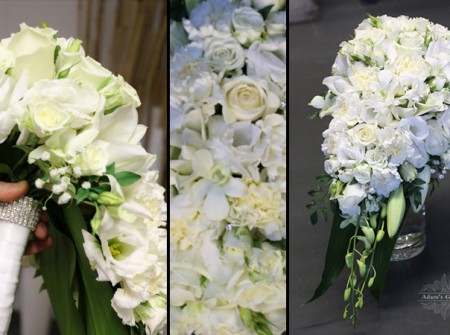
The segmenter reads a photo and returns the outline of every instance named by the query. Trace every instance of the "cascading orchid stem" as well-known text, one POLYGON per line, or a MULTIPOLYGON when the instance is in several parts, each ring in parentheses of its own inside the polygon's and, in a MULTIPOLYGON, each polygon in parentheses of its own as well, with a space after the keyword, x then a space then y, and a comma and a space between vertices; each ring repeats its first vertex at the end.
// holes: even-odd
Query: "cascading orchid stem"
POLYGON ((40 213, 39 203, 30 197, 25 197, 19 200, 11 202, 0 202, 0 335, 6 335, 8 331, 9 326, 13 309, 16 288, 18 282, 21 265, 21 260, 29 237, 30 231, 34 231, 38 222, 40 213))

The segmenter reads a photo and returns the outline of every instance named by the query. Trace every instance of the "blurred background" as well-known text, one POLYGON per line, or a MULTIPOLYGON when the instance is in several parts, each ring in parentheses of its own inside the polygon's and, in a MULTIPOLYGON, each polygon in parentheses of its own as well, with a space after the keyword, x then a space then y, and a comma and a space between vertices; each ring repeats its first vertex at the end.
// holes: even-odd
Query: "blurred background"
MULTIPOLYGON (((290 334, 312 335, 331 334, 366 334, 447 334, 450 326, 450 318, 444 318, 439 311, 425 310, 418 301, 418 293, 424 285, 439 282, 444 274, 450 274, 450 178, 443 180, 427 204, 427 247, 422 254, 409 261, 391 263, 384 291, 379 304, 366 293, 359 324, 354 329, 350 321, 341 319, 344 307, 343 294, 348 274, 344 271, 333 286, 320 299, 301 307, 313 294, 320 281, 323 268, 331 223, 320 222, 314 227, 309 222, 310 213, 305 206, 311 201, 306 192, 317 187, 315 177, 323 172, 322 133, 327 127, 331 118, 308 120, 315 110, 307 105, 315 95, 322 94, 326 90, 321 81, 331 74, 331 68, 341 42, 350 39, 354 30, 361 21, 367 18, 367 14, 378 15, 423 17, 450 28, 450 2, 446 0, 385 0, 371 1, 349 0, 289 0, 289 7, 289 142, 289 237, 289 292, 290 334)), ((450 311, 450 301, 443 307, 450 311)))
MULTIPOLYGON (((142 104, 139 109, 140 123, 148 125, 148 131, 143 143, 150 153, 157 154, 158 158, 153 168, 160 170, 160 183, 166 187, 167 150, 166 141, 167 115, 167 10, 167 1, 162 0, 11 0, 0 0, 0 39, 5 38, 20 30, 19 25, 24 22, 31 26, 41 26, 41 19, 57 31, 60 37, 78 37, 84 41, 83 45, 87 54, 97 60, 114 73, 119 74, 138 91, 142 104)), ((40 278, 33 279, 35 269, 23 269, 17 294, 15 310, 9 335, 36 335, 59 334, 56 326, 52 320, 52 311, 45 291, 38 293, 41 283, 40 278)))

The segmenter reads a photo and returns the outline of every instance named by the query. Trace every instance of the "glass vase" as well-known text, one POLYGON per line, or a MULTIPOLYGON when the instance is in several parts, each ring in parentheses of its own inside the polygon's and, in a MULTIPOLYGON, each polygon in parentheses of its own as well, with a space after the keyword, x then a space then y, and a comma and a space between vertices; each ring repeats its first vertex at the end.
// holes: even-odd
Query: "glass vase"
POLYGON ((411 208, 408 212, 401 228, 399 236, 395 244, 393 252, 391 257, 391 261, 401 261, 413 258, 418 255, 424 250, 426 243, 426 211, 424 205, 416 214, 411 208))

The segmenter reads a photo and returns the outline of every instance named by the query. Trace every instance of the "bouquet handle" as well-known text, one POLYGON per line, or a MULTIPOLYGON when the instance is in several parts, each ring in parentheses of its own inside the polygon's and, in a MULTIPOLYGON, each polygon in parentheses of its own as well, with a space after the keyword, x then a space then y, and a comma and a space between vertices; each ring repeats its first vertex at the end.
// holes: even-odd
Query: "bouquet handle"
POLYGON ((0 202, 0 335, 6 335, 8 331, 9 326, 13 309, 16 288, 18 283, 22 257, 27 243, 30 232, 34 230, 39 220, 40 211, 38 202, 28 196, 13 202, 0 202))

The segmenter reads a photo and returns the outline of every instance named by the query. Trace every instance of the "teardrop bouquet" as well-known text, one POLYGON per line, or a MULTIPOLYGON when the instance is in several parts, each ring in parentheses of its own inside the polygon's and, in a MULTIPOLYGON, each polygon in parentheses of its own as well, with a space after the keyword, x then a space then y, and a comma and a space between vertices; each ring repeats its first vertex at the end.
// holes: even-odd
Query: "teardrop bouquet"
POLYGON ((270 335, 283 333, 286 329, 286 113, 283 102, 286 95, 286 14, 283 1, 268 1, 271 5, 263 8, 260 1, 246 1, 208 0, 179 2, 181 7, 171 6, 172 10, 188 14, 171 22, 170 105, 170 173, 171 179, 170 210, 170 335, 251 334, 270 335))
MULTIPOLYGON (((55 245, 35 258, 38 274, 44 278, 44 288, 48 291, 60 331, 62 335, 101 334, 157 334, 164 328, 166 317, 166 207, 162 187, 157 184, 157 171, 150 170, 155 158, 141 146, 140 141, 147 129, 138 123, 137 108, 140 104, 136 91, 119 76, 114 75, 94 60, 86 55, 79 39, 58 37, 56 31, 44 24, 42 28, 32 28, 22 23, 20 31, 0 41, 0 176, 2 180, 14 182, 26 179, 31 187, 26 201, 48 212, 55 245)), ((7 234, 1 234, 0 239, 10 237, 20 260, 29 232, 19 232, 21 217, 13 207, 7 234)), ((12 303, 0 312, 1 334, 7 331, 12 307, 12 303)), ((1 301, 14 301, 15 284, 7 292, 2 291, 1 301)), ((0 262, 6 258, 5 249, 0 249, 0 262)), ((14 277, 14 270, 7 277, 14 277)))
POLYGON ((344 294, 344 318, 349 317, 354 324, 364 303, 364 293, 367 288, 377 300, 383 288, 392 252, 405 216, 408 210, 419 211, 437 180, 443 178, 450 163, 450 33, 447 28, 422 18, 394 17, 385 16, 377 17, 370 16, 357 27, 353 39, 342 43, 332 70, 332 76, 325 78, 323 82, 329 90, 322 96, 316 96, 311 102, 312 106, 321 110, 320 117, 331 116, 329 127, 323 134, 324 138, 322 149, 325 155, 325 175, 318 177, 319 181, 328 184, 326 189, 319 188, 310 192, 313 202, 307 206, 314 211, 311 215, 312 224, 327 216, 326 203, 330 204, 334 215, 322 279, 312 299, 318 298, 330 287, 345 266, 349 272, 344 294))

